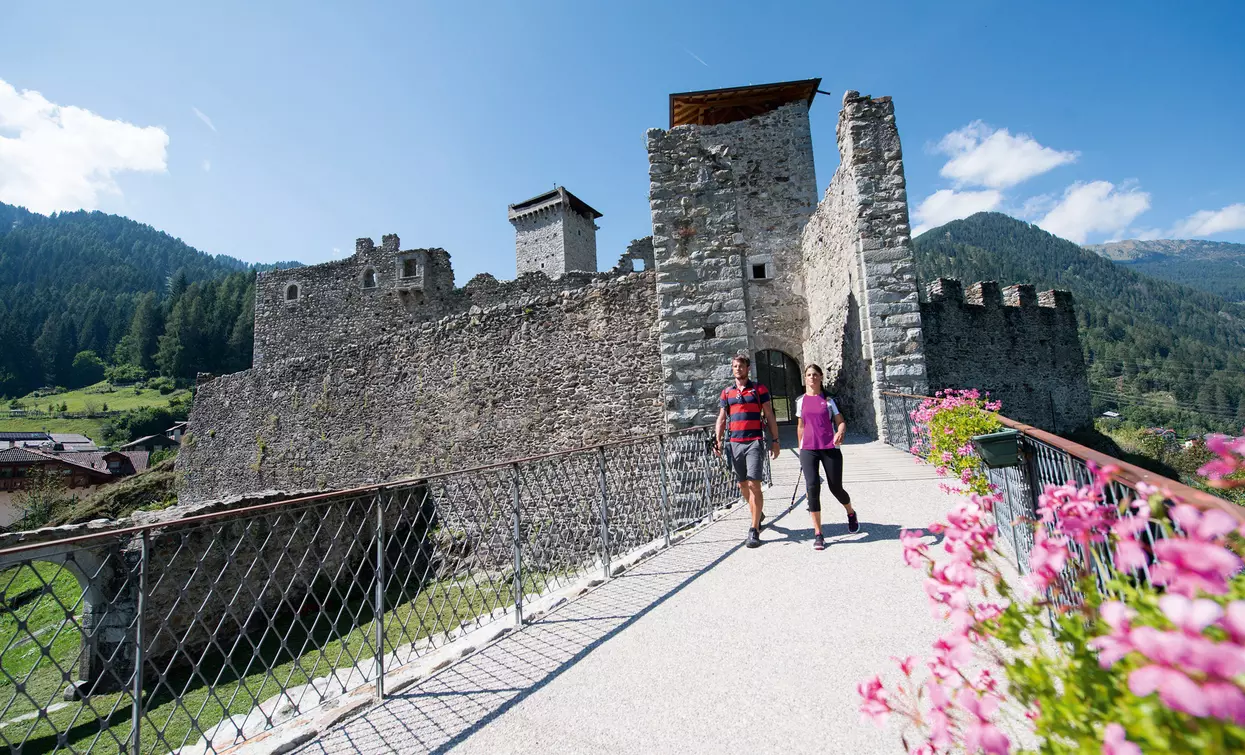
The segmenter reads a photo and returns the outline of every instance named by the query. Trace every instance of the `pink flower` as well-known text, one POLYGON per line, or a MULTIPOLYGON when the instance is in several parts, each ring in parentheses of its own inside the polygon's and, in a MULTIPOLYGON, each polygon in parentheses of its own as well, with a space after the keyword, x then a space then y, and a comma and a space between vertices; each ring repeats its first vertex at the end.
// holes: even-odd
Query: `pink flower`
POLYGON ((1122 572, 1129 572, 1144 567, 1148 561, 1145 549, 1137 539, 1137 535, 1146 530, 1150 519, 1149 505, 1143 503, 1131 505, 1138 506, 1138 511, 1133 515, 1121 518, 1111 525, 1111 531, 1117 538, 1114 559, 1115 567, 1122 572))
POLYGON ((858 692, 863 699, 860 710, 862 715, 862 720, 870 720, 879 727, 883 725, 891 710, 887 695, 879 677, 875 677, 858 685, 858 692))
POLYGON ((966 689, 960 692, 957 701, 963 709, 969 713, 971 717, 964 729, 964 746, 968 753, 984 752, 993 755, 1007 755, 1010 751, 1010 739, 992 723, 992 718, 998 706, 998 698, 992 695, 978 696, 970 690, 966 689))
POLYGON ((1245 600, 1231 601, 1227 606, 1221 624, 1233 640, 1239 644, 1245 645, 1245 600))
POLYGON ((1201 717, 1208 715, 1210 711, 1209 700, 1199 685, 1182 672, 1168 666, 1153 664, 1134 670, 1128 677, 1129 690, 1138 697, 1148 696, 1157 690, 1160 699, 1168 708, 1194 716, 1201 717))
POLYGON ((906 564, 915 568, 919 568, 926 562, 928 546, 923 540, 924 533, 919 531, 901 530, 900 535, 900 541, 903 548, 903 557, 906 564))
POLYGON ((1221 719, 1231 721, 1239 726, 1245 726, 1245 692, 1230 682, 1218 681, 1205 684, 1202 689, 1207 699, 1211 715, 1221 719))
POLYGON ((1119 723, 1111 723, 1105 728, 1102 751, 1102 755, 1142 755, 1141 747, 1126 740, 1125 731, 1119 723))
POLYGON ((1218 621, 1224 614, 1223 609, 1213 601, 1205 599, 1192 600, 1180 594, 1167 594, 1159 598, 1159 606, 1169 621, 1187 634, 1200 636, 1206 627, 1218 621))
POLYGON ((914 667, 918 659, 913 656, 907 656, 901 659, 897 657, 892 657, 899 665, 901 672, 906 676, 911 676, 914 667))
POLYGON ((1099 651, 1099 663, 1102 668, 1108 668, 1133 650, 1133 645, 1129 639, 1130 621, 1136 614, 1121 602, 1113 601, 1103 605, 1100 611, 1101 618, 1112 630, 1110 634, 1097 637, 1089 641, 1090 647, 1099 651))
POLYGON ((1057 580, 1067 561, 1068 551, 1066 540, 1061 537, 1048 535, 1044 527, 1038 526, 1035 531, 1033 548, 1030 553, 1030 573, 1026 579, 1034 590, 1040 592, 1045 590, 1057 580))
POLYGON ((1160 540, 1154 544, 1154 554, 1159 562, 1150 570, 1153 583, 1167 586, 1169 591, 1192 597, 1200 590, 1213 594, 1226 594, 1227 580, 1241 569, 1243 564, 1240 558, 1217 542, 1236 528, 1235 520, 1225 512, 1216 510, 1203 512, 1188 504, 1180 504, 1171 508, 1170 515, 1181 531, 1172 537, 1160 540))

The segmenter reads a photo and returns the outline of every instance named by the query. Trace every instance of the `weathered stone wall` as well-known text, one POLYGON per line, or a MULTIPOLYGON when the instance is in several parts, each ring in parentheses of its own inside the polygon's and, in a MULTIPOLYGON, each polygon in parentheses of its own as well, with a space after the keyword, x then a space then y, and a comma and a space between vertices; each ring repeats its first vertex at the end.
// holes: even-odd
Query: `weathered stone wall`
POLYGON ((456 308, 453 273, 448 253, 440 249, 420 249, 400 251, 397 235, 386 235, 378 248, 367 238, 357 240, 355 254, 348 258, 309 267, 277 270, 258 274, 256 288, 253 365, 314 353, 327 343, 351 342, 369 339, 378 333, 395 330, 423 320, 439 317, 456 308))
POLYGON ((879 390, 923 393, 927 388, 918 292, 911 244, 902 152, 890 97, 871 98, 849 90, 845 93, 836 131, 841 163, 813 220, 805 230, 802 243, 806 270, 806 290, 810 292, 810 333, 805 345, 810 357, 823 358, 831 369, 827 378, 850 407, 855 429, 884 435, 879 390), (866 384, 871 411, 865 410, 866 384))
POLYGON ((765 349, 779 349, 803 364, 803 342, 808 325, 800 245, 802 231, 818 202, 808 105, 802 102, 786 105, 770 113, 746 120, 709 127, 693 127, 705 146, 726 145, 734 183, 735 205, 744 247, 744 275, 752 354, 765 349), (754 276, 755 267, 764 265, 765 279, 754 276))
POLYGON ((533 272, 542 273, 552 278, 558 277, 565 272, 564 240, 565 236, 564 227, 565 213, 560 205, 524 215, 511 221, 516 230, 516 265, 518 275, 533 272))
POLYGON ((860 315, 863 288, 856 232, 857 198, 854 181, 847 180, 841 168, 831 183, 824 198, 804 230, 802 245, 804 257, 804 281, 809 313, 809 335, 804 344, 805 366, 811 362, 820 365, 825 373, 825 384, 836 398, 852 433, 873 434, 877 433, 873 392, 873 377, 864 359, 860 315))
POLYGON ((1002 403, 1002 412, 1009 417, 1061 435, 1087 426, 1092 420, 1086 370, 1071 294, 1065 291, 1048 291, 1036 294, 1032 285, 1008 286, 1001 294, 997 282, 975 283, 964 293, 959 280, 939 279, 929 285, 928 300, 920 305, 926 340, 926 358, 930 389, 975 388, 988 392, 1002 403))
POLYGON ((735 208, 734 181, 727 144, 707 146, 699 139, 694 126, 680 126, 668 131, 649 129, 650 191, 665 416, 673 428, 710 423, 716 418, 718 392, 731 379, 730 360, 739 352, 750 354, 742 263, 744 245, 735 208))
POLYGON ((711 422, 717 414, 717 394, 730 380, 730 359, 736 354, 776 348, 802 362, 808 311, 804 300, 800 235, 817 199, 807 103, 794 103, 757 117, 714 126, 688 125, 648 131, 654 262, 657 269, 663 357, 667 386, 667 419, 676 426, 711 422), (764 279, 754 277, 754 265, 766 267, 764 279))
POLYGON ((585 288, 522 298, 518 303, 482 308, 351 342, 328 342, 315 352, 266 362, 261 366, 201 384, 188 422, 195 441, 182 449, 178 467, 186 472, 180 501, 192 502, 259 490, 338 488, 576 447, 621 436, 664 430, 653 272, 599 280, 585 288))
POLYGON ((654 269, 654 251, 652 235, 631 241, 611 272, 615 275, 654 269))
POLYGON ((596 224, 591 217, 567 209, 564 213, 563 227, 564 261, 564 272, 573 271, 581 271, 596 272, 597 266, 596 224))

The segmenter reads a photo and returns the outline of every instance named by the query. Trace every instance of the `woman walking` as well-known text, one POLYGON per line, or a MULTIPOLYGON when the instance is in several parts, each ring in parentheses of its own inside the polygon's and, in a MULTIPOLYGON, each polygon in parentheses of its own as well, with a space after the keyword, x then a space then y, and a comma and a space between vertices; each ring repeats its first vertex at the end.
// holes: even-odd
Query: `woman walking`
POLYGON ((796 401, 797 433, 800 461, 806 485, 806 497, 815 533, 814 548, 822 551, 825 547, 821 526, 819 465, 825 469, 828 487, 837 500, 845 507, 848 517, 848 531, 854 533, 859 531, 858 520, 848 494, 842 487, 843 459, 840 447, 845 431, 845 422, 834 400, 827 395, 823 386, 823 371, 817 364, 810 364, 805 371, 805 393, 796 401))

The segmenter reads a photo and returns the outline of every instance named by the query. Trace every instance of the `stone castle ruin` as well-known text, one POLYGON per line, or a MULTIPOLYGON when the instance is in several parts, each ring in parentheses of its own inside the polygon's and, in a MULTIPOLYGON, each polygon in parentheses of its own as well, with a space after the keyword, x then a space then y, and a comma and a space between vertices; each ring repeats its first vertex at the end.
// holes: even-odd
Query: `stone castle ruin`
POLYGON ((1089 423, 1090 405, 1073 307, 1067 292, 1035 292, 1032 287, 977 283, 965 294, 959 282, 939 279, 923 298, 915 276, 901 148, 892 100, 846 92, 836 126, 840 163, 819 202, 809 118, 820 79, 670 95, 670 128, 648 131, 652 236, 633 241, 610 272, 597 272, 596 221, 602 214, 561 186, 507 208, 516 232, 517 279, 505 283, 483 273, 457 289, 448 251, 401 248, 398 236, 358 240, 353 257, 319 265, 260 274, 256 291, 254 367, 201 383, 189 421, 193 440, 180 453, 184 503, 259 491, 341 488, 583 446, 609 439, 713 422, 719 392, 730 380, 729 360, 738 352, 752 355, 756 377, 772 389, 779 422, 795 420, 791 401, 802 391, 801 369, 809 362, 820 363, 854 433, 884 435, 881 391, 920 393, 947 387, 983 387, 1002 400, 1009 416, 1061 433, 1089 423))

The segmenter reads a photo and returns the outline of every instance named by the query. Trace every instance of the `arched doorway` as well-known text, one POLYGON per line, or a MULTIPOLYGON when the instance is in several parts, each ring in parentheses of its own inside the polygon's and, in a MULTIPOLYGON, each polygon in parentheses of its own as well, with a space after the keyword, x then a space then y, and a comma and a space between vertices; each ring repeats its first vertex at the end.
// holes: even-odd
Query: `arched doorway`
POLYGON ((770 390, 776 420, 780 423, 791 423, 796 421, 794 401, 803 391, 799 365, 790 355, 778 350, 762 350, 757 353, 756 364, 757 380, 770 390))

